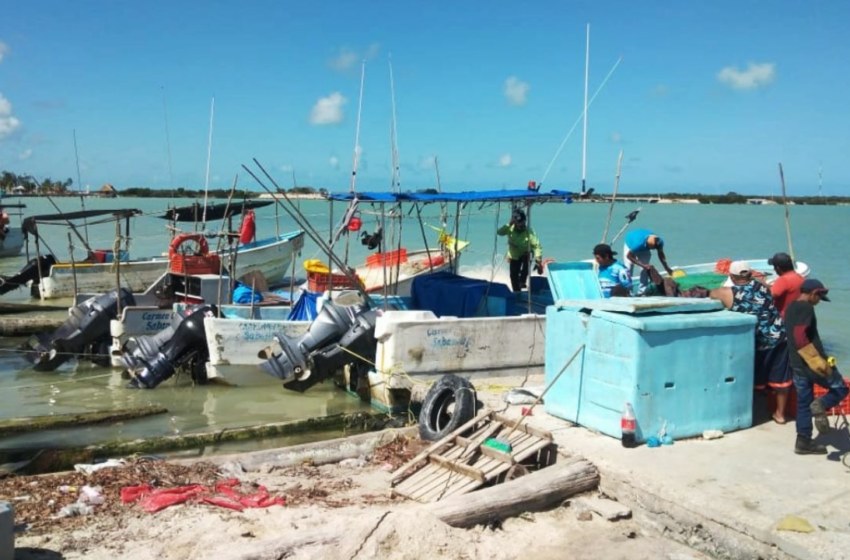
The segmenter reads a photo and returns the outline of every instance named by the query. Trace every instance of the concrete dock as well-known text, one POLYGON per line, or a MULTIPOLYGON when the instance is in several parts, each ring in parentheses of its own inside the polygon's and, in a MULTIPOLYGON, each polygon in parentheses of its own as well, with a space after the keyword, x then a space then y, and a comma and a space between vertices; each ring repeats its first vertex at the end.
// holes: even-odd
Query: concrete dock
MULTIPOLYGON (((748 558, 821 560, 850 558, 850 471, 840 460, 841 454, 850 450, 850 433, 846 426, 819 440, 829 446, 829 456, 797 456, 793 451, 796 433, 793 421, 780 425, 770 422, 729 434, 718 440, 695 439, 675 442, 673 446, 624 448, 618 440, 560 420, 545 413, 545 405, 539 405, 527 420, 531 425, 551 431, 558 445, 566 451, 584 456, 598 467, 601 475, 601 491, 632 508, 636 519, 667 536, 718 558, 748 558), (808 520, 814 530, 810 533, 779 531, 775 527, 789 514, 808 520)), ((505 406, 498 395, 483 393, 479 396, 486 405, 499 410, 505 406)), ((519 417, 522 406, 510 406, 505 415, 519 417)), ((526 385, 542 384, 542 378, 531 378, 526 385)))

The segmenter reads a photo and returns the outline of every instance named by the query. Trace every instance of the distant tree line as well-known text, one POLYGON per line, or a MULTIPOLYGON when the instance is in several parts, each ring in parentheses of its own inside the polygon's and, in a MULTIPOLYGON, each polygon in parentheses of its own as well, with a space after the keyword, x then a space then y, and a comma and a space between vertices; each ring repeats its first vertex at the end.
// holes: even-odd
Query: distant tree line
MULTIPOLYGON (((746 204, 748 200, 753 199, 773 200, 778 204, 782 204, 782 196, 747 195, 741 194, 732 191, 725 194, 712 195, 708 194, 680 193, 665 193, 659 197, 665 199, 695 199, 704 204, 746 204)), ((789 196, 788 200, 796 204, 807 205, 832 205, 840 203, 850 203, 850 197, 838 196, 789 196)), ((627 196, 655 198, 659 198, 658 193, 642 194, 633 194, 629 193, 627 196)))
POLYGON ((17 187, 23 187, 25 193, 63 194, 68 192, 74 181, 70 178, 63 181, 55 181, 49 178, 45 178, 39 181, 31 175, 27 174, 18 175, 9 171, 2 171, 0 174, 0 190, 10 192, 17 187))
MULTIPOLYGON (((125 197, 154 198, 203 198, 205 192, 201 189, 188 189, 184 188, 170 189, 154 189, 143 187, 133 187, 122 190, 121 194, 125 197)), ((307 186, 301 186, 288 189, 287 193, 298 194, 319 194, 324 196, 329 192, 324 188, 317 189, 307 186)), ((241 190, 238 189, 234 191, 234 199, 249 199, 258 197, 261 193, 253 191, 241 190)), ((230 189, 210 189, 207 197, 227 199, 230 194, 230 189)))

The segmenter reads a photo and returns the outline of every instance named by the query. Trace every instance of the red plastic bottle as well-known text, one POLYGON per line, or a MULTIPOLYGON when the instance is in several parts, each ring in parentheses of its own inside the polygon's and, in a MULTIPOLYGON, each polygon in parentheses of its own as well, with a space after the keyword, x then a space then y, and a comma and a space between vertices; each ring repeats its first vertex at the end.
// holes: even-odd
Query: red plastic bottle
POLYGON ((623 447, 629 448, 633 448, 637 446, 636 437, 636 420, 634 412, 630 403, 627 402, 621 420, 621 439, 623 447))

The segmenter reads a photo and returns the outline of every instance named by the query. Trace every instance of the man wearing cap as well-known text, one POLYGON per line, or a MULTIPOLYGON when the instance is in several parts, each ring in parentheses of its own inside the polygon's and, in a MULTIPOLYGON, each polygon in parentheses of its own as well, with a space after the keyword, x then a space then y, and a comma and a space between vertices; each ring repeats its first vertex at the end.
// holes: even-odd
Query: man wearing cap
POLYGON ((796 421, 797 434, 795 454, 827 454, 827 448, 812 441, 812 418, 819 433, 827 433, 830 428, 825 412, 840 404, 847 396, 849 391, 843 378, 835 366, 834 358, 827 356, 819 336, 814 308, 820 301, 829 302, 828 289, 817 279, 807 279, 801 284, 799 297, 787 307, 785 318, 789 336, 789 360, 798 397, 798 409, 796 421), (813 389, 814 383, 828 390, 827 394, 817 399, 814 398, 813 389))
POLYGON ((768 387, 776 393, 776 409, 772 418, 781 425, 786 422, 784 415, 788 393, 792 384, 788 362, 788 352, 785 327, 782 318, 774 304, 770 291, 764 284, 754 279, 749 264, 745 261, 736 261, 730 264, 729 275, 732 286, 718 288, 710 292, 710 297, 720 300, 726 308, 732 311, 754 315, 757 319, 755 340, 756 346, 754 370, 754 387, 761 390, 768 387))
POLYGON ((668 274, 672 276, 673 272, 667 263, 666 256, 664 252, 664 241, 660 236, 647 229, 636 229, 628 233, 625 238, 624 257, 630 263, 629 272, 632 273, 634 265, 641 269, 638 294, 643 294, 650 283, 650 275, 652 250, 656 250, 660 262, 668 274))
POLYGON ((508 236, 508 258, 510 262, 510 275, 512 290, 517 293, 526 287, 527 279, 529 272, 529 256, 533 253, 537 273, 541 275, 543 271, 542 260, 542 247, 534 231, 526 225, 526 213, 520 209, 515 209, 512 215, 511 221, 497 230, 498 236, 508 236))
POLYGON ((768 264, 773 266, 776 274, 777 278, 771 286, 771 293, 773 296, 775 304, 784 319, 787 306, 799 297, 800 293, 800 289, 804 279, 801 275, 796 272, 791 258, 788 254, 779 252, 768 260, 768 264))
POLYGON ((594 247, 593 252, 594 258, 598 266, 598 278, 603 297, 608 298, 615 296, 629 296, 632 286, 632 279, 628 269, 621 263, 614 258, 617 252, 613 252, 610 246, 606 244, 599 244, 594 247))

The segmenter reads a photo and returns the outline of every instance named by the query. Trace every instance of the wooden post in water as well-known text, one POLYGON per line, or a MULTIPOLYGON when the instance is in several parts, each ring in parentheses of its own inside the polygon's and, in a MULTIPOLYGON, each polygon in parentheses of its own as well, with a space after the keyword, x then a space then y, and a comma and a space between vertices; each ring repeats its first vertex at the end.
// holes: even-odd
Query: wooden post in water
POLYGON ((69 251, 71 264, 73 284, 74 290, 74 305, 77 305, 78 287, 77 276, 75 263, 74 252, 71 233, 69 232, 67 233, 69 244, 69 251))
POLYGON ((781 183, 782 192, 785 215, 785 222, 787 239, 790 255, 795 268, 796 266, 796 260, 792 240, 790 224, 790 216, 789 212, 783 168, 781 162, 778 164, 781 183))

